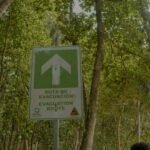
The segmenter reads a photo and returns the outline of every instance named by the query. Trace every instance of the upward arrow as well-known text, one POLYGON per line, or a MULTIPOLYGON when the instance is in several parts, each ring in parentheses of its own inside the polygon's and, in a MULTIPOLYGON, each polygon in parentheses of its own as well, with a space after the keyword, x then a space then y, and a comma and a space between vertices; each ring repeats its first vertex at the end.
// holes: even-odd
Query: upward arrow
POLYGON ((59 56, 60 55, 55 54, 52 58, 49 59, 46 63, 41 66, 41 74, 43 75, 48 69, 52 68, 52 85, 59 85, 60 83, 60 67, 64 68, 68 73, 71 73, 71 65, 64 60, 64 59, 59 56))

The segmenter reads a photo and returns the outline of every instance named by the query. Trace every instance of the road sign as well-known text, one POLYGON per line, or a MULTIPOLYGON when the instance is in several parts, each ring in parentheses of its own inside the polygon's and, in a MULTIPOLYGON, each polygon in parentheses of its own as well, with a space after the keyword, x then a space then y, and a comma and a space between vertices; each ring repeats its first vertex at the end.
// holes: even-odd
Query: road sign
POLYGON ((30 118, 35 119, 66 119, 79 118, 83 115, 83 111, 82 98, 83 97, 82 90, 81 69, 80 50, 76 45, 71 47, 44 47, 34 48, 32 54, 32 75, 31 79, 30 98, 30 118))

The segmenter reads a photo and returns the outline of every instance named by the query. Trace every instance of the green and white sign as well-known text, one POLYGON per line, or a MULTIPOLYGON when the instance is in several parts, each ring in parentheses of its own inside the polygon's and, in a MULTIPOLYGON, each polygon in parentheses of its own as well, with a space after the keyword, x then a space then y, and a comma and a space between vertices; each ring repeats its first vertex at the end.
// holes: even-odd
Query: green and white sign
POLYGON ((30 118, 35 119, 66 119, 79 118, 83 115, 82 100, 83 95, 82 92, 81 67, 80 50, 76 45, 71 47, 44 47, 34 48, 32 54, 32 75, 31 79, 30 102, 30 118))

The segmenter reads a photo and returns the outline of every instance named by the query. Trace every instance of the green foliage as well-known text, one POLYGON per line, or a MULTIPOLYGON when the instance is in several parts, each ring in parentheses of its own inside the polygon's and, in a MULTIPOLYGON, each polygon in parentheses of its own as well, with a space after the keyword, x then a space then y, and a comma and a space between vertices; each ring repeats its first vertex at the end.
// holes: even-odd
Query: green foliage
MULTIPOLYGON (((62 35, 62 45, 79 45, 82 50, 82 56, 83 78, 87 97, 89 95, 96 50, 96 21, 93 1, 81 1, 81 6, 84 11, 78 15, 70 10, 72 2, 68 0, 63 1, 47 0, 43 1, 35 0, 15 0, 8 11, 8 15, 4 16, 0 19, 0 100, 1 104, 0 109, 0 149, 21 149, 25 142, 28 141, 28 146, 33 150, 37 147, 44 150, 51 149, 52 145, 52 122, 48 121, 33 121, 28 118, 28 109, 31 62, 31 49, 35 46, 48 46, 52 45, 52 37, 56 31, 60 31, 62 35)), ((104 47, 105 51, 103 69, 101 77, 97 119, 97 123, 95 135, 94 150, 105 149, 118 150, 118 138, 121 142, 121 148, 126 150, 129 149, 131 144, 137 141, 138 134, 137 129, 138 124, 137 119, 137 102, 141 100, 142 131, 141 140, 148 142, 150 129, 149 126, 150 86, 150 59, 148 35, 148 28, 145 29, 145 21, 148 22, 148 11, 145 19, 141 14, 141 9, 144 9, 146 2, 144 2, 143 8, 138 1, 119 1, 109 0, 103 2, 103 11, 104 33, 104 47)), ((84 129, 82 121, 61 121, 60 134, 60 146, 62 150, 72 150, 81 144, 82 134, 84 129)))

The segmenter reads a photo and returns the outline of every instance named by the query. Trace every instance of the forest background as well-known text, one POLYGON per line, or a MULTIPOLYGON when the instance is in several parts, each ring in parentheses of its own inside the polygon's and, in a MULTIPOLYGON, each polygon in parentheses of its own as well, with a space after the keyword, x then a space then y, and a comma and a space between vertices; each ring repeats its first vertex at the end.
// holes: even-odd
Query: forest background
POLYGON ((76 13, 74 7, 74 0, 46 0, 42 1, 38 0, 0 0, 0 103, 0 150, 50 150, 52 147, 52 131, 53 127, 51 121, 34 121, 29 118, 28 110, 29 96, 29 85, 31 66, 31 56, 32 48, 36 46, 52 46, 55 42, 52 37, 57 33, 61 35, 61 46, 76 45, 80 45, 82 52, 82 73, 84 85, 84 105, 85 117, 79 120, 60 121, 60 150, 67 150, 128 150, 133 143, 140 141, 149 142, 150 140, 150 60, 150 1, 148 0, 88 0, 80 0, 81 12, 76 13))

